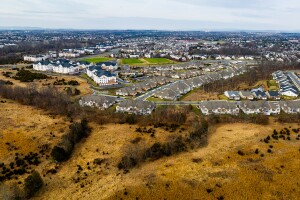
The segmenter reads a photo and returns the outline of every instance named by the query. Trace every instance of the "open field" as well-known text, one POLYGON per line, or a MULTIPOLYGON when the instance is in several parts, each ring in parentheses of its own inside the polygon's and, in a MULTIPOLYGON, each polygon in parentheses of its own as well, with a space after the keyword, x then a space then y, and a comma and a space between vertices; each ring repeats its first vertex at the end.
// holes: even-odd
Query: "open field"
MULTIPOLYGON (((268 145, 259 141, 275 128, 285 126, 280 124, 274 124, 267 126, 263 126, 248 124, 226 124, 212 128, 208 146, 204 148, 151 162, 146 163, 126 173, 121 172, 115 167, 122 151, 122 146, 140 134, 134 133, 135 126, 123 125, 93 126, 94 130, 91 136, 78 146, 70 161, 62 165, 60 171, 50 179, 46 178, 47 186, 43 188, 37 199, 64 198, 84 199, 88 198, 115 199, 133 199, 137 198, 142 199, 215 199, 222 196, 226 199, 247 199, 252 198, 268 199, 273 198, 296 199, 300 192, 297 186, 299 176, 298 172, 300 168, 299 149, 299 142, 295 140, 272 143, 273 147, 273 153, 267 153, 268 145), (98 157, 107 160, 107 164, 99 166, 92 165, 92 170, 88 170, 87 163, 98 157), (76 172, 78 163, 88 175, 79 183, 75 184, 73 180, 80 176, 76 172), (257 147, 264 157, 253 153, 257 147), (238 150, 245 152, 244 156, 237 155, 238 150), (108 154, 101 153, 106 151, 108 154)), ((151 137, 143 142, 151 142, 151 137)), ((294 124, 292 127, 298 126, 294 124)))
POLYGON ((122 64, 132 65, 139 64, 144 64, 144 62, 139 59, 135 58, 124 58, 122 59, 121 60, 122 64))
MULTIPOLYGON (((128 171, 121 171, 116 167, 127 146, 137 140, 141 146, 146 146, 155 142, 168 140, 169 137, 189 134, 189 127, 185 126, 183 131, 170 132, 162 128, 155 128, 155 137, 151 137, 149 133, 140 133, 136 132, 137 125, 119 124, 112 124, 102 125, 90 123, 92 130, 91 134, 76 146, 71 158, 66 162, 59 164, 54 163, 51 159, 42 159, 42 163, 36 168, 43 176, 44 186, 33 199, 153 199, 217 199, 222 197, 226 199, 297 199, 300 194, 299 184, 300 156, 300 141, 296 139, 297 135, 291 131, 290 140, 270 140, 267 144, 261 140, 271 135, 274 129, 291 128, 300 128, 299 124, 281 124, 276 122, 271 118, 269 125, 258 125, 241 123, 229 124, 222 124, 210 127, 209 144, 204 147, 154 161, 148 161, 128 171), (48 170, 55 167, 58 173, 52 174, 47 174, 48 170), (101 160, 101 164, 94 164, 95 159, 101 160), (272 153, 267 153, 270 148, 272 153), (258 154, 254 153, 258 148, 258 154), (82 170, 78 170, 79 164, 82 170)), ((6 100, 8 102, 0 104, 0 131, 0 161, 9 162, 15 152, 24 153, 38 151, 38 146, 45 144, 53 146, 67 129, 70 122, 66 118, 48 115, 42 111, 6 100), (8 141, 12 145, 5 145, 8 141)), ((154 126, 145 126, 146 130, 154 126)))
POLYGON ((32 107, 28 106, 21 105, 10 100, 0 98, 0 100, 6 101, 6 103, 1 103, 0 110, 0 122, 1 120, 0 129, 0 160, 9 159, 16 152, 22 153, 24 154, 33 151, 37 150, 37 146, 47 143, 51 143, 55 142, 64 131, 68 129, 69 122, 61 117, 48 115, 42 111, 32 107), (8 147, 13 146, 17 147, 17 150, 8 147), (7 141, 12 145, 6 145, 7 141), (51 133, 57 136, 53 137, 50 133, 51 133))
POLYGON ((170 64, 175 63, 175 62, 166 58, 144 58, 144 60, 151 64, 170 64))
POLYGON ((158 65, 169 64, 173 64, 177 62, 170 60, 166 58, 145 58, 141 59, 133 58, 124 58, 122 59, 121 60, 122 64, 126 64, 134 66, 152 65, 158 65))
POLYGON ((214 92, 208 93, 201 89, 196 89, 188 93, 180 98, 181 101, 196 101, 213 100, 218 100, 219 98, 219 97, 218 93, 214 92))
POLYGON ((115 60, 113 58, 103 57, 89 57, 91 58, 87 58, 81 59, 84 61, 94 63, 105 62, 115 60))

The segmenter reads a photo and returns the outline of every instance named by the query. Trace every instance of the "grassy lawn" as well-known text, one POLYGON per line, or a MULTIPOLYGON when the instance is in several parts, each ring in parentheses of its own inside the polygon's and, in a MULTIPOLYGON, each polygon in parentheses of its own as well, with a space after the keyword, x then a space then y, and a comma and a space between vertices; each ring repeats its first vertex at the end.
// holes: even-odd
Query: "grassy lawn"
POLYGON ((82 59, 83 61, 95 63, 104 62, 110 61, 115 59, 112 58, 104 57, 90 57, 92 58, 88 58, 82 59))
POLYGON ((124 58, 122 59, 121 60, 122 64, 132 65, 134 66, 151 65, 155 65, 170 64, 177 63, 173 61, 165 58, 145 58, 141 59, 135 58, 124 58))
POLYGON ((228 100, 230 99, 226 96, 222 94, 220 96, 219 94, 219 99, 222 100, 228 100))
POLYGON ((282 100, 296 100, 298 98, 296 97, 284 96, 285 95, 281 96, 282 100))
POLYGON ((139 59, 135 58, 123 58, 122 60, 122 64, 134 65, 135 64, 143 64, 144 62, 139 59))
POLYGON ((144 61, 145 59, 148 63, 153 64, 162 64, 175 63, 175 62, 166 58, 145 58, 144 61))
POLYGON ((269 88, 269 90, 278 90, 278 88, 279 90, 278 85, 275 80, 271 80, 267 81, 267 84, 269 88))

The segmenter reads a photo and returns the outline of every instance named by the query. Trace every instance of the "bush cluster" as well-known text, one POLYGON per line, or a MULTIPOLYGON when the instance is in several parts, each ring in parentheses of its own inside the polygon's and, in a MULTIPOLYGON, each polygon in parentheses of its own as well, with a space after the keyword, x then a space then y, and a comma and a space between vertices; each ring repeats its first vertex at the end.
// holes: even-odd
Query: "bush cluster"
MULTIPOLYGON (((160 158, 166 156, 170 156, 182 152, 186 151, 189 149, 201 146, 207 144, 208 122, 203 119, 201 123, 196 126, 194 131, 189 134, 186 138, 181 137, 183 136, 178 136, 165 142, 156 142, 151 146, 147 148, 138 145, 138 142, 132 142, 131 145, 136 145, 132 148, 128 147, 120 161, 118 165, 118 169, 124 169, 126 170, 134 167, 140 163, 145 162, 148 160, 156 160, 160 158)), ((137 128, 137 131, 142 131, 142 129, 137 128)))
POLYGON ((50 78, 46 75, 41 73, 34 73, 30 71, 23 69, 21 69, 21 70, 17 72, 16 76, 13 77, 14 79, 19 80, 22 82, 33 82, 34 80, 45 79, 50 78))
POLYGON ((55 161, 60 162, 68 160, 74 149, 74 145, 79 142, 82 138, 87 137, 89 132, 90 132, 90 129, 86 120, 84 118, 80 123, 76 122, 70 125, 69 129, 70 129, 67 133, 63 135, 61 140, 59 144, 55 146, 54 147, 51 152, 52 157, 55 161))
POLYGON ((28 176, 25 180, 25 191, 26 195, 28 198, 32 197, 35 193, 39 191, 43 185, 43 181, 40 175, 37 171, 33 171, 31 175, 28 176))

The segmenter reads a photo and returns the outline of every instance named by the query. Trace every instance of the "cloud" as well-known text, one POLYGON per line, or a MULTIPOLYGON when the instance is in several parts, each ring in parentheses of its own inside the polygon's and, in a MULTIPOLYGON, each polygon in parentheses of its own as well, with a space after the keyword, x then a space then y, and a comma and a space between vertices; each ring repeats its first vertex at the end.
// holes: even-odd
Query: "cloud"
POLYGON ((109 27, 113 29, 129 28, 134 29, 145 29, 150 26, 153 29, 165 29, 165 27, 180 29, 195 29, 199 27, 202 29, 228 29, 234 27, 237 29, 265 29, 294 30, 299 29, 296 19, 300 19, 300 2, 297 0, 254 0, 250 1, 232 0, 153 0, 149 1, 139 0, 109 0, 111 1, 85 0, 9 0, 1 3, 0 17, 0 26, 34 26, 56 28, 80 28, 99 29, 103 27, 109 27), (160 22, 169 23, 173 24, 164 24, 160 22))

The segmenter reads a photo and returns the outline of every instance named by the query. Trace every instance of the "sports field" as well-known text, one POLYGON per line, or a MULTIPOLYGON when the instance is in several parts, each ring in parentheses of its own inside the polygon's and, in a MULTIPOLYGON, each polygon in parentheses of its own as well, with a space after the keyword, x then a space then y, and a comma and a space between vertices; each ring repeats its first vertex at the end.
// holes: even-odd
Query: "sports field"
POLYGON ((93 63, 105 62, 109 61, 114 60, 113 58, 103 57, 93 57, 89 58, 86 58, 81 60, 93 63))
POLYGON ((139 59, 135 58, 123 58, 122 60, 122 64, 132 65, 139 64, 144 64, 144 62, 139 59))
POLYGON ((157 65, 166 64, 170 64, 177 63, 173 61, 166 58, 139 58, 141 59, 135 58, 123 58, 122 60, 122 64, 132 65, 136 66, 149 65, 157 65))
POLYGON ((153 64, 166 64, 175 63, 175 62, 166 58, 145 58, 144 61, 145 59, 148 63, 153 64))

